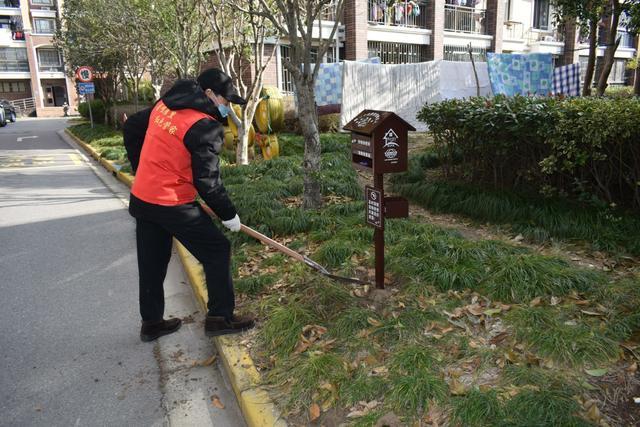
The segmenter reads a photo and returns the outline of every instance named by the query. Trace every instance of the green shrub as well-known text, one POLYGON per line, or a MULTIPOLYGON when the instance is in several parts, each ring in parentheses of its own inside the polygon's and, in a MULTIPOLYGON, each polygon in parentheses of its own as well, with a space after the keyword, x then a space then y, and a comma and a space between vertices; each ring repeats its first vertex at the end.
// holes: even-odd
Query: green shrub
MULTIPOLYGON (((93 119, 95 123, 104 123, 105 113, 106 106, 103 100, 100 99, 90 100, 91 104, 91 112, 93 119)), ((86 102, 81 102, 78 107, 78 112, 84 117, 88 119, 90 117, 89 112, 89 104, 86 102)))
POLYGON ((419 112, 418 119, 426 123, 433 134, 435 150, 442 165, 445 175, 463 178, 470 181, 491 183, 496 189, 520 185, 543 176, 538 164, 549 152, 544 143, 551 135, 557 115, 557 100, 552 98, 539 98, 518 96, 510 97, 499 95, 492 99, 480 98, 471 98, 467 100, 454 99, 427 105, 419 112))
MULTIPOLYGON (((518 189, 548 194, 571 195, 589 203, 615 205, 640 210, 640 128, 636 125, 640 112, 640 100, 636 98, 560 98, 508 97, 499 95, 492 99, 474 98, 463 100, 450 100, 424 106, 417 117, 428 125, 433 134, 436 162, 431 158, 422 160, 430 165, 440 163, 444 177, 480 184, 489 184, 496 189, 518 189)), ((418 180, 418 175, 412 175, 411 179, 418 180)))
POLYGON ((565 101, 559 114, 554 136, 548 141, 552 152, 541 161, 542 170, 549 174, 568 176, 559 186, 564 189, 573 185, 583 197, 592 195, 610 204, 620 204, 640 210, 640 130, 637 125, 637 121, 640 116, 640 101, 635 99, 577 98, 565 101))

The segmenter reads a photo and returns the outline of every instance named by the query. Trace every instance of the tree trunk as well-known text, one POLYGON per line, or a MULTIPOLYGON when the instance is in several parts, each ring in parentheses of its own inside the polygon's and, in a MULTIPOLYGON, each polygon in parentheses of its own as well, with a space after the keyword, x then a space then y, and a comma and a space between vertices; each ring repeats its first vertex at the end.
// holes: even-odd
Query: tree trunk
POLYGON ((589 53, 585 78, 583 89, 583 96, 591 96, 591 87, 593 79, 595 67, 597 48, 597 29, 598 19, 592 19, 589 24, 589 53))
POLYGON ((597 94, 602 97, 608 85, 607 81, 611 71, 614 61, 615 51, 617 50, 620 40, 616 40, 617 36, 617 29, 621 12, 621 8, 617 0, 612 0, 612 18, 607 39, 607 46, 604 55, 604 63, 598 81, 597 94))
POLYGON ((636 65, 634 72, 634 85, 633 92, 635 96, 640 96, 640 39, 638 39, 638 43, 636 43, 637 48, 636 65))
POLYGON ((313 79, 309 75, 307 80, 301 75, 294 78, 297 91, 298 112, 299 125, 303 135, 305 148, 304 153, 303 167, 304 171, 304 182, 303 205, 303 209, 316 209, 322 207, 322 200, 320 179, 321 161, 321 150, 318 127, 318 121, 314 94, 313 79))
POLYGON ((239 120, 241 124, 238 128, 238 143, 236 149, 236 163, 239 165, 249 165, 249 128, 252 123, 247 123, 247 116, 245 111, 243 118, 239 120))

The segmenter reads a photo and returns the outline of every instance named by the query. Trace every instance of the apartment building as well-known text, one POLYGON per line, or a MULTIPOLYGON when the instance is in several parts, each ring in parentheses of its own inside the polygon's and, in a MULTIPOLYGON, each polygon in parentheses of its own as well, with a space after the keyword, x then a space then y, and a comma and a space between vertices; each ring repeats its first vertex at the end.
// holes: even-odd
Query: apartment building
POLYGON ((41 117, 62 115, 62 106, 65 101, 73 107, 78 103, 73 82, 66 74, 65 66, 61 52, 53 46, 53 38, 64 0, 0 0, 0 98, 8 99, 22 112, 26 114, 35 113, 41 117))
MULTIPOLYGON (((334 43, 334 47, 322 60, 326 62, 341 60, 355 60, 376 56, 381 58, 382 63, 393 64, 420 62, 438 59, 461 61, 469 61, 469 46, 476 60, 485 61, 487 52, 522 53, 551 53, 557 65, 579 62, 586 64, 588 53, 586 38, 580 36, 575 26, 559 27, 554 21, 554 12, 549 0, 346 0, 345 9, 334 43)), ((635 56, 636 49, 635 40, 620 27, 621 42, 616 54, 616 61, 609 80, 611 84, 628 84, 630 73, 625 71, 626 62, 635 56)), ((289 48, 285 38, 277 49, 274 61, 265 74, 265 84, 278 86, 284 92, 293 92, 291 79, 283 65, 283 60, 288 57, 289 48)), ((335 15, 328 9, 322 21, 316 24, 317 34, 329 34, 335 15)), ((602 22, 598 53, 601 58, 604 53, 606 22, 602 22)))

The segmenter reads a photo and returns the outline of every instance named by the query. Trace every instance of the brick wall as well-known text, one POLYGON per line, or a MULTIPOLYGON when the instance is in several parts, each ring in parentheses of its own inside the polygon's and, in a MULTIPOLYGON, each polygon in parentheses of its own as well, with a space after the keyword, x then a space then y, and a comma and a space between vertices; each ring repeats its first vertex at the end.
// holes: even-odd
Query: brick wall
POLYGON ((428 60, 433 60, 442 59, 444 56, 444 18, 445 0, 429 0, 426 7, 427 21, 427 26, 432 32, 430 42, 427 48, 427 56, 428 60))
POLYGON ((367 11, 368 7, 367 0, 345 0, 344 14, 345 36, 345 60, 352 60, 363 59, 368 57, 368 49, 367 36, 368 28, 367 11))
POLYGON ((498 53, 502 52, 503 33, 504 25, 505 5, 504 0, 487 0, 487 8, 485 22, 486 22, 485 26, 487 34, 493 36, 493 39, 489 50, 498 53))
MULTIPOLYGON (((263 84, 269 86, 278 86, 277 74, 278 72, 277 67, 277 63, 276 52, 274 55, 263 74, 263 84)), ((265 61, 274 49, 279 48, 274 45, 265 45, 264 53, 265 55, 265 61)))

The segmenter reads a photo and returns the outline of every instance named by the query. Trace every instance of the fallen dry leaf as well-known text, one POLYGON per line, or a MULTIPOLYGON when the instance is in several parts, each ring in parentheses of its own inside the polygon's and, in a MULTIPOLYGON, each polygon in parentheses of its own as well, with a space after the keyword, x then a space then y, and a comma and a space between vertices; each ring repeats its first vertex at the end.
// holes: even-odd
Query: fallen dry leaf
POLYGON ((309 417, 311 422, 312 422, 319 418, 321 410, 319 405, 315 403, 314 403, 310 406, 309 411, 309 417))
POLYGON ((450 393, 455 396, 465 395, 467 392, 467 387, 461 382, 454 378, 449 385, 450 393))
POLYGON ((530 307, 534 307, 540 305, 541 301, 541 297, 537 297, 532 300, 531 299, 530 304, 529 302, 530 307))
POLYGON ((198 366, 210 366, 216 361, 217 357, 218 356, 214 355, 206 359, 194 361, 192 365, 193 367, 198 366))
POLYGON ((593 404, 589 409, 587 413, 587 418, 591 420, 592 421, 597 422, 601 419, 601 415, 599 410, 596 404, 593 404))
POLYGON ((582 313, 587 315, 594 316, 605 316, 603 315, 605 314, 592 311, 584 310, 580 310, 582 313))
POLYGON ((483 310, 485 311, 483 313, 488 316, 493 316, 502 312, 502 309, 500 308, 494 308, 492 309, 483 310))
POLYGON ((384 375, 388 373, 388 368, 385 366, 378 366, 380 367, 373 368, 370 373, 370 376, 380 376, 384 375))
POLYGON ((552 296, 550 300, 550 305, 554 306, 558 305, 561 301, 561 299, 555 296, 552 296))
POLYGON ((475 316, 479 316, 483 314, 484 310, 480 305, 476 304, 471 304, 473 305, 469 305, 465 306, 465 309, 470 313, 475 316))
POLYGON ((213 395, 211 398, 212 402, 212 405, 218 408, 219 409, 224 409, 225 407, 226 406, 222 403, 217 395, 213 395))
POLYGON ((378 320, 371 317, 368 317, 367 320, 367 322, 371 325, 375 327, 379 327, 382 326, 382 322, 378 321, 378 320))

